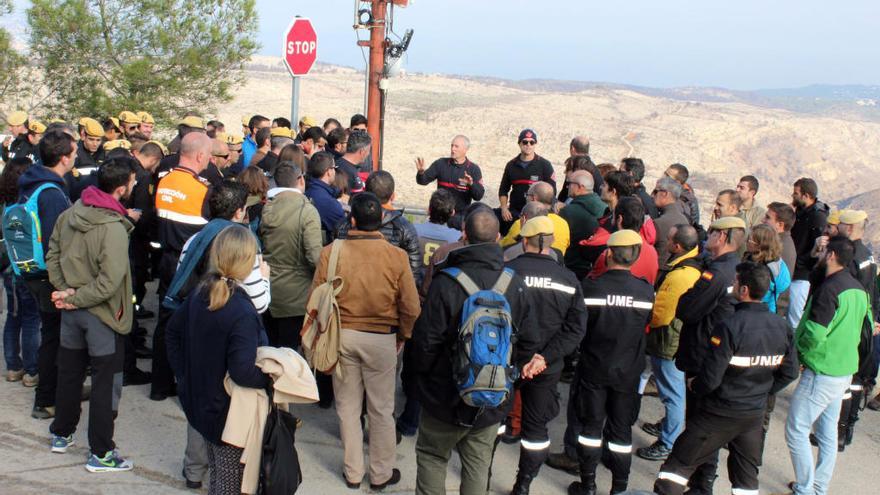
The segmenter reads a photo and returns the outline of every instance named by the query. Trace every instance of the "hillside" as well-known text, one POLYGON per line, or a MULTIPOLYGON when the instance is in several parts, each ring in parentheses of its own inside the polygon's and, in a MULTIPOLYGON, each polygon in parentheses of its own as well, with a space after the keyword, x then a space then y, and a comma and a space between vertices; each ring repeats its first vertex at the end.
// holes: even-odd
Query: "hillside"
MULTIPOLYGON (((683 89, 674 98, 647 94, 634 89, 598 86, 560 90, 541 89, 537 84, 523 90, 522 83, 498 80, 482 80, 432 74, 408 74, 392 81, 387 101, 384 165, 398 180, 398 201, 410 204, 426 204, 433 188, 414 185, 414 157, 433 158, 447 154, 450 139, 459 132, 472 139, 471 158, 483 168, 489 203, 498 203, 494 192, 504 164, 517 153, 516 136, 521 127, 533 127, 540 137, 539 153, 552 161, 560 174, 572 135, 584 134, 592 138, 591 153, 596 162, 615 162, 630 154, 645 159, 650 177, 657 178, 669 163, 680 162, 691 168, 694 184, 707 215, 717 190, 734 186, 738 177, 751 172, 763 182, 758 198, 762 203, 790 199, 790 184, 800 176, 812 176, 820 183, 820 198, 831 203, 880 188, 880 123, 812 115, 733 101, 693 101, 682 99, 683 89)), ((322 65, 302 83, 300 115, 313 115, 319 122, 332 115, 344 121, 352 114, 363 111, 363 73, 354 69, 322 65)), ((277 59, 260 56, 251 67, 248 83, 239 89, 232 103, 224 105, 218 117, 235 130, 241 115, 257 112, 270 116, 289 115, 291 82, 277 59)))

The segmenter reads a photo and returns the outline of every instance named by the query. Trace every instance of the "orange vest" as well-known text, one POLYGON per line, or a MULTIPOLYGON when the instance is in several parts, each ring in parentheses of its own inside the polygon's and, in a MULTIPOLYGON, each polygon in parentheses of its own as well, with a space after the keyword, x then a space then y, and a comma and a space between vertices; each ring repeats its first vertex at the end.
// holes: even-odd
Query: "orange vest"
POLYGON ((191 171, 182 167, 177 167, 160 180, 157 187, 155 203, 158 217, 175 222, 192 225, 203 225, 208 222, 202 215, 203 204, 208 191, 208 187, 203 179, 199 177, 191 171))

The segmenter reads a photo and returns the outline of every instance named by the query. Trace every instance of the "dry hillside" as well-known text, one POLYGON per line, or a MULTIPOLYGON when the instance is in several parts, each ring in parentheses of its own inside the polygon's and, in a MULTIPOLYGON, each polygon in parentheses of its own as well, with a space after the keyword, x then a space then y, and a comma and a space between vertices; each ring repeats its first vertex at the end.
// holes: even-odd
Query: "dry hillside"
MULTIPOLYGON (((759 201, 789 200, 791 182, 802 176, 812 176, 819 182, 821 199, 834 202, 880 188, 880 124, 813 116, 737 103, 708 103, 680 101, 650 96, 630 90, 597 88, 573 92, 526 91, 498 82, 483 82, 439 75, 411 74, 392 80, 387 102, 384 166, 398 178, 398 201, 409 204, 425 204, 433 188, 414 184, 414 156, 437 157, 447 153, 450 139, 459 132, 472 139, 471 159, 482 166, 490 204, 498 201, 494 197, 504 163, 517 153, 516 136, 521 127, 534 127, 540 138, 539 153, 554 162, 559 173, 568 151, 568 142, 574 134, 586 134, 592 139, 591 154, 596 162, 614 162, 630 154, 645 159, 650 177, 656 178, 669 163, 680 162, 688 166, 705 211, 710 208, 716 190, 734 186, 739 176, 752 173, 762 181, 759 201)), ((300 115, 313 115, 319 122, 332 115, 345 122, 351 114, 363 111, 363 73, 347 68, 322 66, 302 83, 300 115)), ((250 70, 248 83, 239 91, 231 104, 224 105, 218 117, 235 129, 241 116, 258 112, 268 116, 289 115, 290 80, 277 59, 259 57, 250 70)))

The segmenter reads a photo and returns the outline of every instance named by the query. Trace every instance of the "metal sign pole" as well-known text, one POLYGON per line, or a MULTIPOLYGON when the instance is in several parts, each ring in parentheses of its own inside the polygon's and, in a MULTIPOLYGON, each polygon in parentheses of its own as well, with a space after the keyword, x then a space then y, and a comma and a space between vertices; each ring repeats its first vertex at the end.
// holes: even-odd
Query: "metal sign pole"
POLYGON ((290 98, 290 126, 299 133, 299 77, 293 75, 293 89, 290 98))
POLYGON ((292 129, 299 133, 299 121, 298 117, 299 107, 300 77, 294 76, 292 78, 292 91, 291 114, 291 123, 292 129))

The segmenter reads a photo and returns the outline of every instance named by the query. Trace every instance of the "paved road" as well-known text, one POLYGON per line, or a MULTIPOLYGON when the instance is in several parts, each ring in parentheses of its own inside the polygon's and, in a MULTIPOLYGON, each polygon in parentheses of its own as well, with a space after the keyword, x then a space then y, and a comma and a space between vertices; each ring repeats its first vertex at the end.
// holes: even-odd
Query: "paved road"
MULTIPOLYGON (((116 440, 121 453, 135 462, 135 470, 125 473, 91 474, 85 471, 87 403, 76 438, 77 444, 64 455, 49 453, 48 421, 32 420, 29 415, 34 393, 18 384, 0 382, 0 480, 0 494, 67 494, 71 495, 112 494, 137 495, 187 493, 180 475, 185 438, 185 419, 176 401, 153 402, 148 399, 149 386, 125 387, 116 429, 116 440)), ((294 407, 295 414, 302 416, 305 423, 296 436, 305 481, 298 493, 309 495, 357 493, 346 489, 341 479, 342 451, 335 414, 312 405, 294 407)), ((830 493, 850 495, 876 494, 876 470, 880 464, 880 413, 867 410, 863 413, 855 443, 839 457, 830 493)), ((790 387, 779 397, 761 472, 762 493, 785 493, 784 486, 792 477, 790 459, 783 439, 783 424, 789 402, 790 387)), ((518 457, 518 446, 502 444, 498 450, 490 494, 507 494, 512 486, 518 457)), ((398 465, 404 475, 401 483, 384 493, 412 493, 415 485, 415 438, 405 438, 398 448, 398 465)), ((532 490, 533 495, 562 494, 573 478, 567 474, 544 467, 532 490)), ((645 489, 651 487, 660 464, 634 458, 630 487, 645 489)), ((655 397, 644 399, 640 421, 654 421, 661 416, 661 405, 655 397)), ((453 455, 447 480, 448 493, 457 493, 459 462, 453 455)), ((560 417, 552 425, 553 451, 559 450, 565 418, 560 417)), ((648 445, 652 440, 637 427, 634 431, 634 448, 648 445)), ((610 475, 600 467, 599 480, 600 494, 610 489, 610 475)), ((715 493, 730 493, 726 472, 723 468, 715 493)), ((370 492, 366 479, 360 491, 370 492)), ((561 396, 567 396, 567 386, 561 386, 561 396)), ((140 361, 141 368, 147 368, 150 361, 140 361)), ((145 325, 152 330, 154 321, 145 325)))

